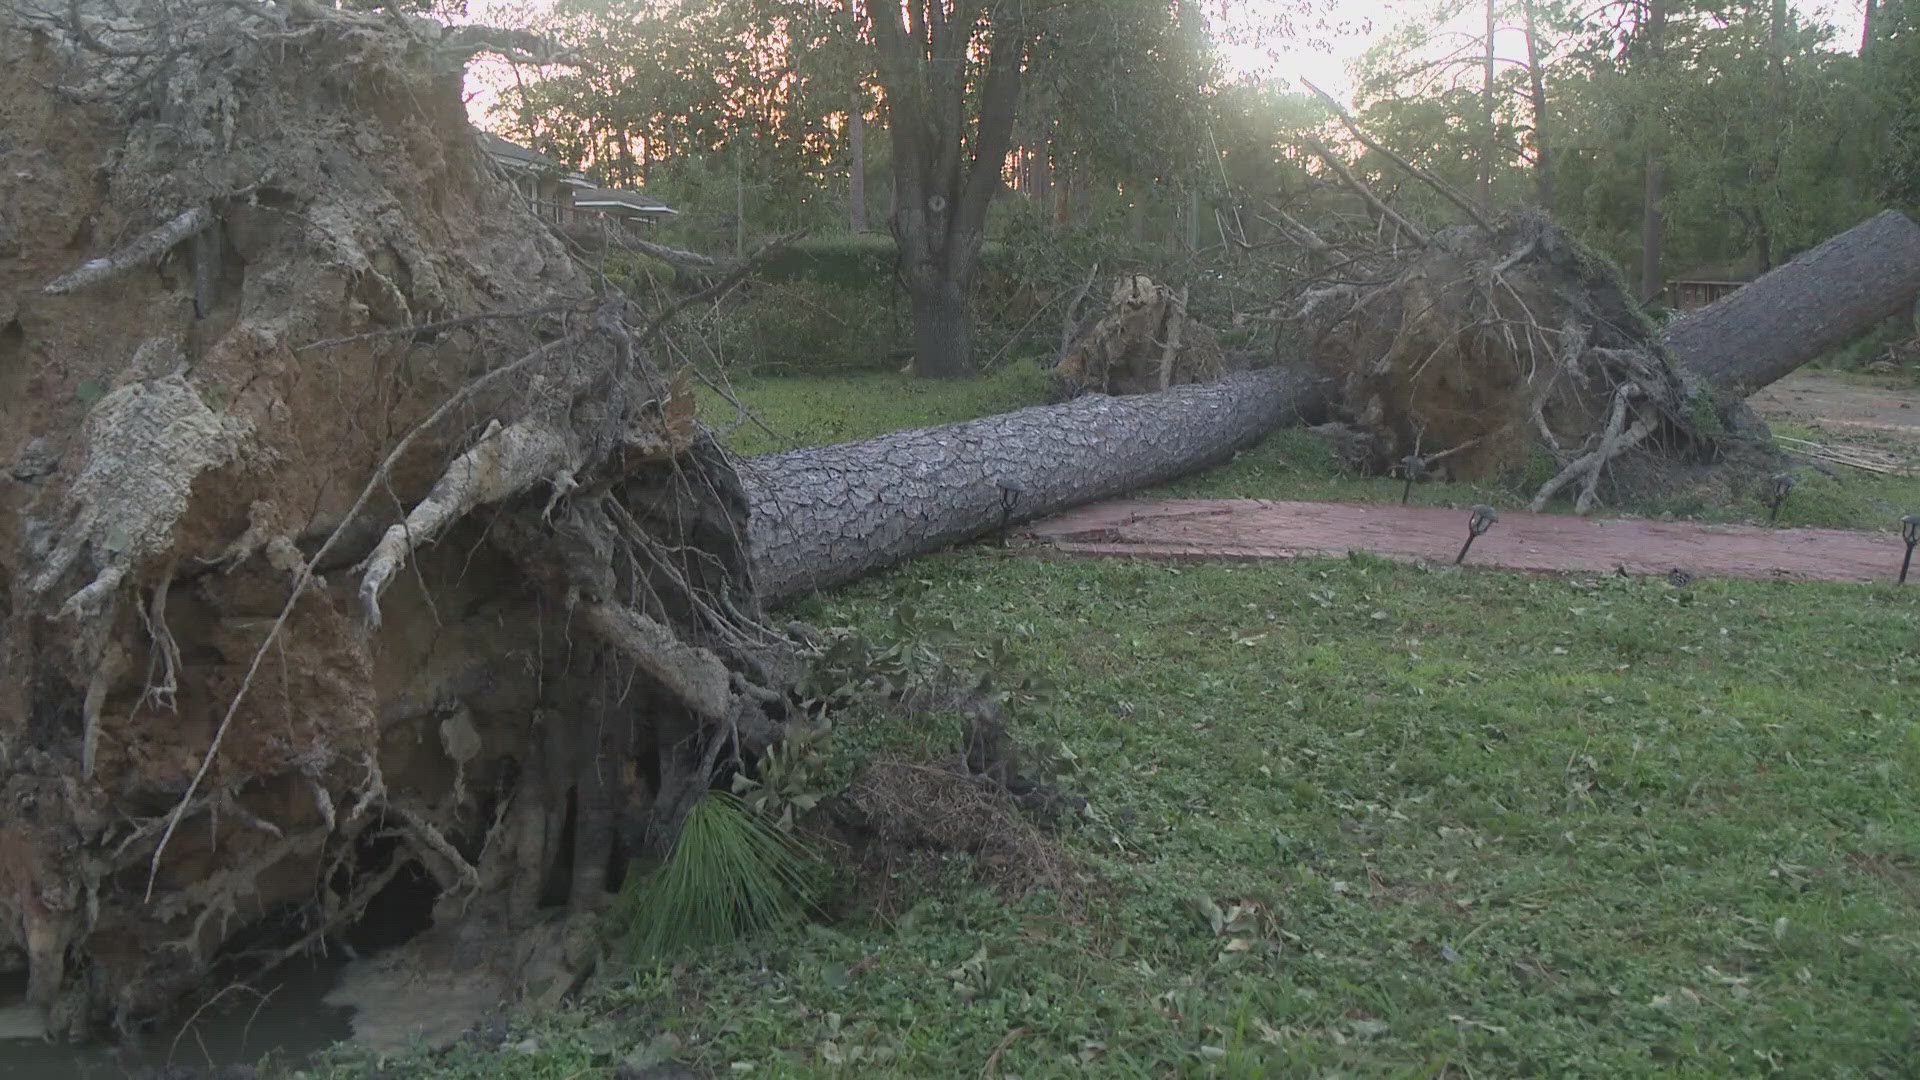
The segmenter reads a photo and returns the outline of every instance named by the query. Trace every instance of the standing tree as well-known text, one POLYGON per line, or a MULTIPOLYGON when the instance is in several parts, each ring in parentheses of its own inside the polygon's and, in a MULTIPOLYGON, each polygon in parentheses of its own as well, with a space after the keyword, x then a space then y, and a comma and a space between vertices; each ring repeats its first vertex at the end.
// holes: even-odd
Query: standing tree
POLYGON ((974 373, 970 297, 989 204, 999 188, 1019 101, 1023 71, 1036 31, 1025 4, 988 5, 978 0, 928 0, 903 6, 895 0, 864 0, 892 135, 895 202, 891 224, 899 249, 900 271, 910 299, 915 341, 914 371, 922 376, 955 377, 974 373), (968 97, 978 98, 970 125, 968 97))
POLYGON ((899 250, 899 273, 908 291, 914 328, 916 373, 939 378, 973 373, 971 294, 990 203, 1002 185, 1024 89, 1043 86, 1080 135, 1076 142, 1175 152, 1176 140, 1191 141, 1203 125, 1203 96, 1208 88, 1207 41, 1198 6, 1189 0, 1144 0, 1107 4, 1045 0, 861 0, 865 29, 872 47, 891 137, 895 203, 891 225, 899 250))

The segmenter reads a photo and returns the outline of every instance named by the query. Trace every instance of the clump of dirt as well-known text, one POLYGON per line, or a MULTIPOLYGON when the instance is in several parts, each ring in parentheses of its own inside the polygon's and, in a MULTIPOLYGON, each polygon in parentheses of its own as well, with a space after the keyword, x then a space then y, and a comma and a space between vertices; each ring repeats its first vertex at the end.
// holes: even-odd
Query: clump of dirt
POLYGON ((1093 325, 1081 327, 1052 371, 1058 397, 1069 398, 1088 393, 1115 395, 1150 393, 1176 385, 1212 382, 1233 370, 1211 329, 1187 316, 1187 293, 1154 282, 1143 275, 1129 275, 1117 280, 1105 312, 1093 325))
MULTIPOLYGON (((0 956, 25 953, 32 999, 54 1033, 136 1023, 185 995, 235 941, 269 963, 335 936, 411 868, 437 883, 436 927, 447 935, 471 919, 518 934, 544 909, 594 910, 628 852, 663 849, 725 753, 750 754, 777 734, 784 643, 759 621, 743 540, 748 507, 728 461, 694 421, 687 381, 655 366, 647 350, 660 322, 623 296, 601 291, 496 173, 466 120, 460 96, 464 62, 481 50, 522 56, 540 43, 494 31, 280 2, 83 1, 0 13, 0 459, 10 466, 0 485, 0 956), (244 935, 263 923, 284 928, 268 945, 244 935)), ((514 949, 465 947, 474 964, 521 962, 514 949)))
POLYGON ((823 805, 833 826, 833 841, 848 847, 877 908, 887 909, 901 871, 949 855, 969 855, 976 878, 1009 896, 1026 896, 1039 889, 1072 900, 1087 881, 1063 845, 1050 836, 1050 828, 1088 803, 1054 783, 1021 771, 1021 757, 1000 705, 955 679, 939 678, 900 700, 896 707, 916 708, 932 696, 951 705, 944 714, 964 716, 964 737, 958 753, 926 759, 880 759, 861 768, 845 793, 823 805))
POLYGON ((873 763, 851 788, 843 804, 835 806, 836 822, 856 837, 857 854, 870 878, 885 878, 923 852, 970 855, 979 878, 1017 896, 1040 888, 1066 895, 1074 889, 1073 863, 1063 847, 1023 812, 1019 801, 1002 785, 950 763, 891 760, 873 763))
POLYGON ((1660 342, 1657 330, 1626 292, 1613 268, 1542 215, 1521 212, 1487 227, 1459 227, 1432 236, 1374 285, 1335 284, 1308 291, 1295 312, 1284 340, 1341 378, 1343 405, 1352 420, 1338 433, 1341 451, 1363 470, 1473 480, 1514 471, 1536 447, 1554 456, 1557 474, 1533 494, 1536 510, 1562 491, 1574 492, 1581 513, 1597 505, 1605 478, 1617 498, 1642 485, 1664 491, 1693 466, 1726 467, 1729 449, 1752 442, 1756 422, 1739 402, 1723 399, 1675 370, 1660 342))

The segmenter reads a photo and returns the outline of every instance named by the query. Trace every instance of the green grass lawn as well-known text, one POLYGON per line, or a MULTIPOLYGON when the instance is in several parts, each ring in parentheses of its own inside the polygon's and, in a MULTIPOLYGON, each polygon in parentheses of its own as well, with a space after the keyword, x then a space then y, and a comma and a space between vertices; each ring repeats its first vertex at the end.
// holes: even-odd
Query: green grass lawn
POLYGON ((796 448, 853 441, 897 430, 945 424, 1008 411, 1046 402, 1046 376, 1033 364, 1012 364, 980 379, 939 381, 900 375, 799 376, 743 380, 728 387, 733 400, 703 386, 697 391, 701 418, 722 431, 730 448, 745 456, 796 448), (751 416, 742 417, 735 402, 751 416))
MULTIPOLYGON (((799 606, 797 616, 886 641, 903 606, 923 625, 951 622, 956 660, 1003 645, 1017 667, 1055 688, 1014 713, 1022 741, 1061 745, 1078 767, 1062 779, 1090 801, 1058 834, 1089 880, 1072 903, 1045 891, 1014 900, 975 883, 963 858, 917 883, 911 904, 884 917, 851 908, 797 930, 640 965, 609 964, 576 1007, 521 1022, 533 1052, 460 1050, 389 1067, 388 1076, 567 1078, 672 1057, 716 1076, 1726 1076, 1912 1076, 1920 1059, 1920 588, 1535 576, 1397 564, 1364 556, 1243 566, 1064 560, 973 547, 924 559, 799 606)), ((854 407, 854 384, 823 380, 743 387, 771 427, 800 439, 853 438, 887 424, 936 422, 1023 392, 1011 379, 976 385, 854 407)), ((1285 432, 1223 469, 1164 489, 1168 493, 1397 499, 1397 484, 1331 477, 1315 443, 1285 432)), ((848 716, 831 750, 843 763, 958 746, 957 716, 884 724, 848 716)), ((1431 486, 1422 498, 1478 498, 1431 486)))

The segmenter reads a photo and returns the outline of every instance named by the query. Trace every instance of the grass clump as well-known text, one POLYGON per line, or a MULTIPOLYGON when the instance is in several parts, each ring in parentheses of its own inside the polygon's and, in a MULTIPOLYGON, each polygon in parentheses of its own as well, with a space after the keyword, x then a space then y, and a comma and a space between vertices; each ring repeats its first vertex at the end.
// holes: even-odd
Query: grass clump
POLYGON ((629 927, 627 945, 634 958, 653 958, 678 950, 719 944, 787 925, 804 913, 814 882, 815 861, 803 843, 752 812, 737 796, 712 790, 694 806, 668 860, 625 891, 621 921, 629 927))

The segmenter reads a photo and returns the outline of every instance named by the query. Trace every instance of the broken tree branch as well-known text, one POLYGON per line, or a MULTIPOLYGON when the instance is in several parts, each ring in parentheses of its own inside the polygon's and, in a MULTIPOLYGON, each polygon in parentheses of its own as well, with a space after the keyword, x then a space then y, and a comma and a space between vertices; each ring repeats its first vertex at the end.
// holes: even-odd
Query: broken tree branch
POLYGON ((1423 248, 1428 246, 1430 242, 1425 232, 1410 222, 1382 200, 1323 144, 1317 139, 1309 137, 1304 140, 1304 144, 1325 162, 1348 188, 1360 196, 1373 212, 1384 221, 1392 223, 1418 246, 1423 248))
POLYGON ((1097 278, 1099 265, 1096 261, 1090 268, 1086 279, 1074 294, 1068 304, 1064 314, 1059 347, 1056 352, 1055 361, 1063 357, 1072 346, 1080 328, 1078 314, 1081 306, 1085 301, 1097 278))
POLYGON ((1303 78, 1300 82, 1333 109, 1346 128, 1364 145, 1431 188, 1463 212, 1481 229, 1490 233, 1494 228, 1480 209, 1433 173, 1415 164, 1371 137, 1360 127, 1357 121, 1341 104, 1312 82, 1303 78))
POLYGON ((60 296, 103 281, 157 259, 178 244, 211 226, 214 220, 210 205, 199 205, 181 214, 109 255, 92 260, 47 284, 42 291, 45 295, 60 296))

